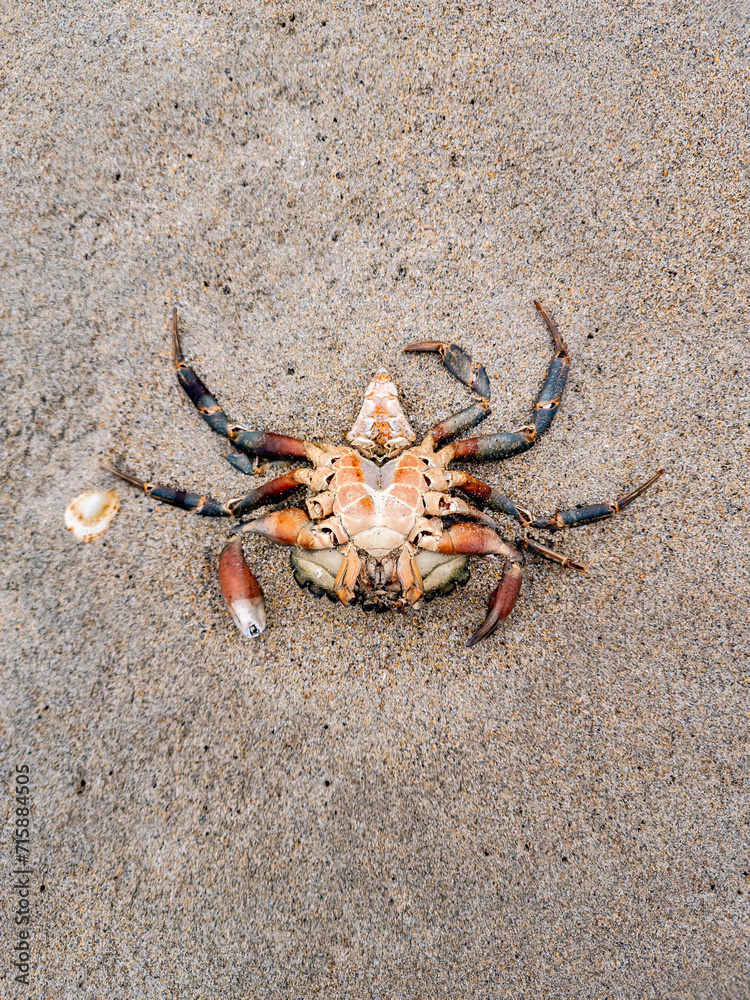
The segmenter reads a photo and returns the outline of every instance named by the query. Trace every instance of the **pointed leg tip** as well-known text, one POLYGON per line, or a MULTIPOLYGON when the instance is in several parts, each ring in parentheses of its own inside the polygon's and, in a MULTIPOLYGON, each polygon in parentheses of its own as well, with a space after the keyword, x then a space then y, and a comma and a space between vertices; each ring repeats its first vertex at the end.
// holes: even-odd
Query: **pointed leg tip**
POLYGON ((140 489, 145 487, 145 481, 141 480, 129 473, 116 467, 102 459, 99 459, 99 464, 101 468, 123 481, 140 489))
POLYGON ((247 475, 254 475, 257 471, 253 462, 247 454, 243 453, 237 453, 233 452, 225 455, 226 460, 238 471, 247 475))
POLYGON ((655 483, 665 474, 665 469, 660 467, 653 475, 648 478, 641 488, 644 490, 649 487, 655 483))
POLYGON ((172 327, 172 339, 173 359, 175 364, 178 365, 185 360, 181 351, 181 345, 179 336, 178 317, 178 312, 176 306, 173 310, 171 323, 172 327))
POLYGON ((445 342, 429 341, 416 341, 402 347, 402 353, 426 353, 437 352, 446 347, 445 342))
POLYGON ((497 617, 491 612, 484 621, 475 631, 466 642, 466 647, 470 648, 477 644, 484 639, 490 636, 496 629, 501 619, 497 617))

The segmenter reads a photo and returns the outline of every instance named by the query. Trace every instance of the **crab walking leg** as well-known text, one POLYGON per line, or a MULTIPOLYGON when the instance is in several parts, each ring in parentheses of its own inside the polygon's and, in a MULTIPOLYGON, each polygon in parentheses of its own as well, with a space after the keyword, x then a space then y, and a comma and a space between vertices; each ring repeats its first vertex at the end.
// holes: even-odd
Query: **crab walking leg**
POLYGON ((660 469, 644 483, 618 498, 613 504, 604 503, 580 507, 558 512, 552 517, 540 518, 531 523, 530 527, 552 531, 557 531, 570 527, 586 525, 607 519, 623 510, 639 496, 654 484, 664 473, 664 469, 660 469))
POLYGON ((559 407, 570 368, 570 359, 558 327, 539 302, 535 300, 534 304, 546 323, 554 342, 555 352, 544 383, 536 401, 532 424, 527 424, 515 431, 484 435, 459 441, 442 449, 441 454, 445 463, 458 459, 472 459, 487 460, 508 458, 528 450, 549 428, 559 407))
POLYGON ((459 471, 446 473, 446 477, 451 488, 457 487, 477 501, 480 505, 507 515, 515 519, 522 527, 526 527, 532 523, 533 515, 526 509, 519 506, 508 497, 504 495, 497 489, 467 473, 459 471))
POLYGON ((423 442, 424 447, 433 448, 441 442, 449 439, 475 426, 488 417, 491 411, 490 402, 490 384, 485 368, 474 363, 470 355, 457 345, 438 341, 419 341, 406 346, 403 351, 407 353, 439 353, 445 366, 451 374, 482 398, 468 407, 456 413, 434 426, 423 442))
POLYGON ((230 500, 225 504, 208 497, 177 490, 143 481, 102 461, 101 466, 120 478, 143 491, 152 498, 200 515, 218 517, 233 516, 238 518, 263 505, 276 500, 303 485, 309 485, 312 469, 298 469, 265 483, 244 495, 230 500))
POLYGON ((231 511, 217 500, 205 495, 199 495, 166 487, 141 480, 130 474, 118 469, 104 461, 100 461, 101 467, 137 488, 143 490, 149 497, 201 516, 216 517, 226 517, 231 516, 231 511))
POLYGON ((529 538, 517 539, 517 544, 521 547, 526 549, 533 554, 552 562, 559 564, 564 568, 571 568, 576 569, 582 572, 587 572, 587 567, 570 557, 548 548, 529 538))
POLYGON ((497 527, 496 523, 490 516, 485 514, 480 510, 467 503, 462 498, 449 496, 444 493, 428 491, 423 494, 424 510, 425 515, 435 516, 460 515, 474 518, 488 525, 493 529, 497 527))
POLYGON ((445 530, 440 537, 426 536, 420 541, 420 546, 444 554, 463 554, 481 556, 502 556, 523 563, 523 557, 513 545, 504 541, 491 527, 469 522, 460 522, 445 530))
POLYGON ((264 516, 245 525, 242 529, 243 533, 248 532, 260 535, 277 544, 294 545, 299 544, 297 540, 302 528, 308 525, 310 521, 308 514, 299 508, 287 508, 264 516))
POLYGON ((445 366, 449 372, 471 390, 488 401, 491 395, 489 379, 484 366, 475 364, 471 356, 458 345, 439 341, 417 341, 402 348, 405 353, 439 353, 445 366))
POLYGON ((302 485, 309 485, 313 472, 309 469, 298 469, 269 481, 250 491, 241 497, 230 499, 225 506, 233 516, 240 517, 252 511, 261 506, 285 496, 302 485))
POLYGON ((236 538, 225 545, 220 555, 218 575, 222 594, 232 617, 241 634, 246 637, 258 637, 265 628, 266 620, 263 592, 256 578, 245 560, 240 538, 236 538))
POLYGON ((491 412, 490 402, 482 400, 450 416, 433 427, 422 443, 423 447, 436 447, 442 442, 465 432, 476 426, 489 416, 491 412))
MULTIPOLYGON (((172 319, 172 337, 173 355, 178 381, 204 420, 214 431, 230 440, 239 451, 251 456, 261 456, 273 458, 306 458, 305 442, 291 437, 265 432, 247 430, 239 425, 230 424, 229 420, 222 407, 198 376, 187 364, 181 350, 178 327, 178 313, 174 308, 172 319)), ((243 467, 239 471, 249 471, 243 467)))
POLYGON ((295 545, 310 549, 325 549, 343 545, 350 540, 336 518, 332 518, 322 521, 313 521, 306 512, 298 508, 287 508, 264 516, 245 525, 241 531, 258 534, 278 544, 295 545))

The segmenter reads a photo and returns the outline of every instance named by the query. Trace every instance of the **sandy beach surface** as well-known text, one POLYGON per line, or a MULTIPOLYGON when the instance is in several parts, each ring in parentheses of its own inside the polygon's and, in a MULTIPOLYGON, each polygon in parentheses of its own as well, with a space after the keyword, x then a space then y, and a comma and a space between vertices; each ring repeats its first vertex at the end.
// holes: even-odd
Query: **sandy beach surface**
POLYGON ((481 998, 485 1000, 735 1000, 749 997, 748 668, 748 258, 750 56, 746 8, 741 3, 372 3, 18 2, 1 11, 0 203, 2 439, 1 748, 3 791, 0 993, 7 998, 481 998), (266 594, 268 629, 255 641, 238 635, 219 594, 216 566, 228 526, 158 504, 98 468, 104 457, 151 481, 229 499, 257 485, 226 463, 227 442, 209 431, 177 384, 170 354, 170 315, 178 307, 185 353, 233 419, 252 428, 342 444, 375 370, 387 367, 419 435, 472 398, 433 358, 401 354, 410 339, 456 340, 488 367, 494 411, 481 430, 496 432, 526 424, 552 352, 534 298, 555 315, 573 358, 568 389, 553 427, 530 452, 502 463, 461 465, 540 514, 614 498, 663 467, 660 483, 614 520, 555 536, 553 544, 589 566, 586 576, 530 558, 516 611, 489 640, 466 649, 500 575, 497 564, 477 562, 464 589, 407 613, 376 616, 313 598, 294 584, 286 550, 257 539, 245 547, 266 594), (62 526, 67 502, 90 488, 116 489, 123 507, 103 538, 82 546, 62 526), (31 790, 28 894, 18 888, 16 773, 28 766, 31 790), (29 986, 16 981, 16 944, 30 949, 29 986), (24 898, 32 921, 15 922, 24 898))

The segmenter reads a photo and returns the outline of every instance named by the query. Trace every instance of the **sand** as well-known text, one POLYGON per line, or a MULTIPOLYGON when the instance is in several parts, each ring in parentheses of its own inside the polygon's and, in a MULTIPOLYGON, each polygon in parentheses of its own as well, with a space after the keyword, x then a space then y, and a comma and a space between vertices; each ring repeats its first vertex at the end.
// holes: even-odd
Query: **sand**
POLYGON ((21 998, 667 998, 748 998, 748 978, 748 330, 748 34, 739 3, 331 4, 16 2, 0 13, 3 115, 0 124, 2 253, 2 762, 5 775, 1 995, 21 998), (516 611, 489 641, 466 649, 500 571, 479 561, 463 590, 405 615, 376 616, 313 599, 294 584, 286 551, 257 539, 246 550, 265 591, 269 626, 259 640, 242 640, 223 606, 215 571, 227 526, 157 504, 98 469, 103 456, 152 481, 228 499, 256 485, 225 462, 226 443, 201 422, 173 376, 169 316, 178 307, 185 353, 234 419, 251 427, 342 444, 374 371, 386 366, 420 435, 471 397, 433 358, 400 354, 409 339, 455 339, 488 367, 494 396, 487 432, 525 424, 552 351, 533 299, 555 314, 572 356, 572 373, 558 419, 533 451, 503 463, 463 465, 539 513, 614 498, 662 466, 661 482, 618 518, 556 537, 554 544, 589 565, 585 576, 530 559, 516 611), (32 786, 29 986, 14 982, 13 945, 17 938, 12 775, 28 764, 32 786), (62 526, 66 503, 88 488, 117 489, 123 508, 105 537, 82 546, 62 526))

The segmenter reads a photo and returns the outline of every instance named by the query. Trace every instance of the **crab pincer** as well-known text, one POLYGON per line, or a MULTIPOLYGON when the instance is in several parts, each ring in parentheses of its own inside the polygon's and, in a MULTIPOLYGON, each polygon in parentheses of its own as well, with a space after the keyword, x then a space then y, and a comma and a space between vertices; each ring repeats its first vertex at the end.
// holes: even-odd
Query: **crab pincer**
POLYGON ((467 648, 473 646, 491 633, 500 621, 509 616, 514 607, 521 588, 522 579, 521 564, 512 561, 507 567, 500 583, 491 596, 488 606, 488 612, 485 620, 466 643, 467 648))
POLYGON ((245 560, 239 536, 226 544, 220 555, 218 576, 222 594, 234 621, 242 635, 249 638, 259 636, 265 628, 266 620, 263 592, 256 578, 245 560))
POLYGON ((435 548, 437 552, 453 554, 461 553, 491 557, 505 557, 505 569, 502 579, 490 598, 487 616, 482 624, 466 643, 469 648, 489 635, 502 620, 509 616, 515 605, 521 588, 524 557, 516 546, 504 541, 497 533, 486 526, 465 522, 460 522, 446 530, 437 542, 435 548))

